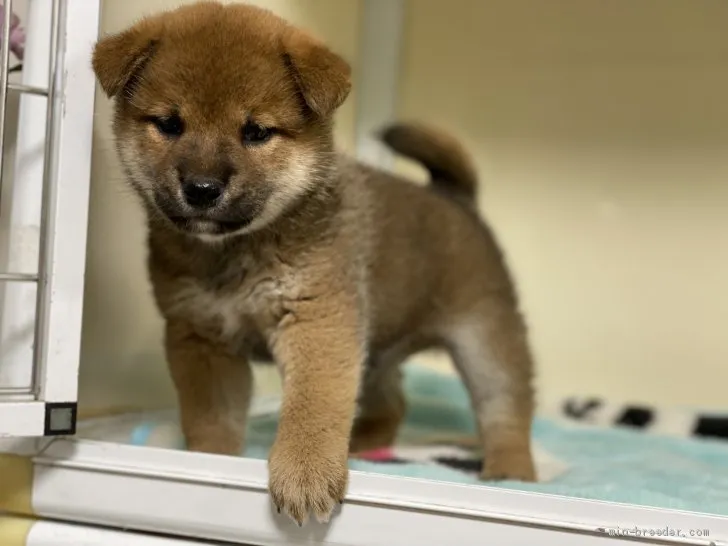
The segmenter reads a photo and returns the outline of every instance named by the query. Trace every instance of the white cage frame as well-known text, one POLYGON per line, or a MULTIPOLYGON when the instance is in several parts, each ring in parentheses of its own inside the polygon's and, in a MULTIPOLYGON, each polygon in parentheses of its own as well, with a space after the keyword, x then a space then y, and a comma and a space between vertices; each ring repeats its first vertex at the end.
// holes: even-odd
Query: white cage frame
MULTIPOLYGON (((89 47, 97 37, 99 2, 92 0, 54 0, 41 7, 37 1, 29 3, 29 31, 23 84, 10 84, 8 80, 9 34, 12 0, 4 0, 4 30, 0 56, 0 146, 5 138, 7 96, 9 92, 21 92, 20 107, 21 130, 27 128, 24 143, 33 143, 33 132, 42 131, 44 143, 42 167, 33 171, 42 177, 39 220, 38 265, 36 273, 0 272, 0 281, 11 283, 37 283, 35 313, 15 308, 21 319, 28 318, 34 323, 32 362, 3 361, 4 366, 32 366, 32 380, 27 389, 13 388, 0 392, 0 436, 44 436, 74 433, 75 427, 81 335, 86 237, 92 141, 93 108, 95 84, 88 62, 89 47), (37 124, 39 112, 25 101, 34 95, 47 97, 42 129, 37 124), (48 51, 45 84, 37 84, 39 67, 42 81, 44 48, 48 51), (50 29, 47 45, 43 44, 39 26, 45 21, 49 23, 50 29)), ((16 178, 31 187, 33 180, 21 174, 16 178)))
MULTIPOLYGON (((611 539, 613 544, 641 543, 728 546, 728 517, 512 491, 494 487, 477 487, 352 472, 350 488, 343 507, 328 527, 313 523, 301 529, 273 511, 267 495, 267 470, 264 461, 224 457, 81 440, 70 437, 46 438, 63 432, 63 427, 52 429, 50 410, 75 411, 77 388, 93 114, 94 80, 89 60, 92 46, 97 36, 100 0, 30 0, 54 3, 53 58, 49 77, 43 201, 47 215, 43 223, 42 257, 37 275, 2 273, 0 281, 39 283, 35 382, 27 392, 0 392, 0 488, 0 511, 10 512, 17 519, 0 521, 0 543, 3 529, 32 522, 24 543, 31 546, 80 545, 188 546, 216 541, 253 545, 321 544, 359 546, 440 546, 454 542, 461 546, 487 544, 524 546, 534 544, 598 546, 611 539), (683 531, 682 536, 649 536, 649 531, 668 528, 683 531), (630 533, 633 529, 648 530, 641 537, 630 533), (164 537, 142 533, 165 533, 164 537)), ((391 167, 391 157, 371 137, 371 130, 393 117, 396 108, 399 51, 405 0, 364 0, 361 21, 362 85, 358 103, 357 154, 362 160, 391 167), (380 62, 384 50, 389 61, 380 62)), ((0 81, 0 106, 9 92, 47 94, 41 86, 12 86, 4 75, 0 81)), ((0 68, 7 68, 7 31, 0 54, 0 68)), ((6 23, 11 3, 5 0, 6 23)))

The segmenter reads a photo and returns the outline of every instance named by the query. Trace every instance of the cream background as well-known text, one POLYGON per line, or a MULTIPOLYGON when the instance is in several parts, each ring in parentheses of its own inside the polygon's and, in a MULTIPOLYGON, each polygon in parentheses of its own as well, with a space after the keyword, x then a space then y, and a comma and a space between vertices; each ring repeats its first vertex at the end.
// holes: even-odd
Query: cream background
MULTIPOLYGON (((538 385, 543 398, 576 393, 653 402, 725 407, 728 354, 728 244, 728 69, 728 3, 718 0, 549 0, 408 0, 400 89, 400 115, 433 121, 457 133, 475 154, 484 182, 483 208, 503 243, 520 286, 539 366, 538 385)), ((135 203, 123 186, 110 139, 108 100, 98 95, 83 351, 81 398, 86 405, 168 404, 173 399, 160 351, 160 323, 151 302, 144 270, 142 221, 135 203)), ((258 1, 315 32, 356 65, 359 0, 262 0, 258 1)), ((181 3, 169 0, 105 0, 102 18, 102 32, 118 31, 144 13, 181 3)), ((345 148, 352 148, 354 95, 339 115, 338 135, 345 148)))

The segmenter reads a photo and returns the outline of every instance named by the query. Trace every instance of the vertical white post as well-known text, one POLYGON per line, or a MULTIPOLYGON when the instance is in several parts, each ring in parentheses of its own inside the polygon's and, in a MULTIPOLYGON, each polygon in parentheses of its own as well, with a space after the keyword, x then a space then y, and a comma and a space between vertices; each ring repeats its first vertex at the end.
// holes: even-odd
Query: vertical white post
POLYGON ((376 139, 376 133, 395 120, 397 112, 398 87, 400 74, 400 63, 405 7, 405 0, 363 0, 360 18, 359 62, 357 82, 356 130, 356 153, 359 160, 372 165, 390 170, 393 160, 392 154, 376 139))
POLYGON ((49 99, 54 105, 49 121, 51 130, 45 135, 52 143, 47 161, 40 254, 39 291, 36 343, 41 349, 36 351, 35 393, 40 401, 65 406, 58 411, 73 411, 77 398, 81 340, 92 145, 95 90, 95 79, 91 64, 91 55, 98 36, 100 0, 66 0, 60 3, 62 25, 60 30, 61 36, 56 53, 57 67, 52 84, 54 90, 49 99))

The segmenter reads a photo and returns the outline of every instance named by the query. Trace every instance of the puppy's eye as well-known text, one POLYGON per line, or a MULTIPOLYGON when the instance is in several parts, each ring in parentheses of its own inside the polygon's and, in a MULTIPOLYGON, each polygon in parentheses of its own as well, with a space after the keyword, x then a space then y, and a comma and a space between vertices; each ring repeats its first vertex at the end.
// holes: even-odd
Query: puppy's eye
POLYGON ((166 136, 173 137, 179 137, 184 131, 184 121, 177 115, 173 115, 168 117, 155 117, 150 120, 155 125, 159 132, 166 136))
POLYGON ((274 132, 274 129, 265 127, 257 124, 251 121, 247 121, 241 130, 242 140, 244 144, 261 144, 267 142, 272 136, 274 132))

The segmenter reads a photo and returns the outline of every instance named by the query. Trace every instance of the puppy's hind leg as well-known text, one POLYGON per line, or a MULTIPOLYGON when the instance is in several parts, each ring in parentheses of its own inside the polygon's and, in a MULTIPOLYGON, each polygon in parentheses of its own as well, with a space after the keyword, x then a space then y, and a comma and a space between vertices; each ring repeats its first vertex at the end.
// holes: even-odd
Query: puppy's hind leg
POLYGON ((402 384, 402 371, 398 362, 387 362, 382 359, 369 365, 364 375, 358 402, 359 412, 354 424, 350 445, 350 453, 355 453, 383 447, 388 447, 394 444, 399 426, 405 415, 406 405, 402 384))
POLYGON ((451 356, 469 391, 475 412, 483 449, 484 462, 481 478, 487 480, 511 479, 525 481, 535 481, 536 477, 531 450, 531 427, 533 415, 532 360, 527 341, 525 326, 521 317, 507 297, 504 301, 491 301, 459 317, 450 330, 448 340, 451 356))

